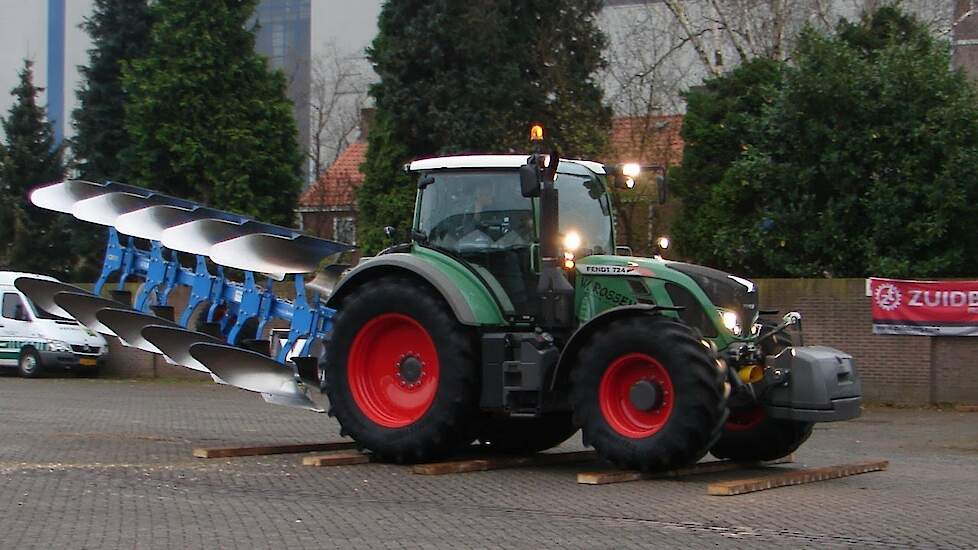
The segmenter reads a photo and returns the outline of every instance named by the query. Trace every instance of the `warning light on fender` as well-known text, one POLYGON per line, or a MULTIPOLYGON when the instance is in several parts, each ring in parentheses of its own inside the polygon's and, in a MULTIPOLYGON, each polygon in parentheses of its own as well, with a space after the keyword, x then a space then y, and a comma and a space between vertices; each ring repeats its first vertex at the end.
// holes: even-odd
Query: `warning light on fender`
POLYGON ((544 141, 544 128, 542 124, 538 123, 532 123, 530 129, 529 141, 544 141))

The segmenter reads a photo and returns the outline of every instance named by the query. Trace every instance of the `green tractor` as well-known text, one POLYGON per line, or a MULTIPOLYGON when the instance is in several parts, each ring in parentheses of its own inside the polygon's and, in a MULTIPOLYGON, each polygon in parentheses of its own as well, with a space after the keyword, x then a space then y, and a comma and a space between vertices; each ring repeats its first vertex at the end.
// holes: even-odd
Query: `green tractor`
POLYGON ((718 457, 739 460, 769 460, 790 454, 810 436, 814 422, 846 420, 860 415, 861 389, 851 356, 828 347, 793 347, 787 329, 801 320, 794 311, 775 322, 761 320, 755 284, 718 270, 663 259, 636 257, 616 242, 610 188, 633 183, 631 170, 551 154, 459 156, 417 160, 407 167, 418 176, 416 207, 409 242, 394 245, 350 268, 335 268, 317 283, 337 312, 320 367, 320 382, 343 432, 381 458, 400 463, 438 459, 476 440, 500 453, 530 453, 557 446, 581 428, 584 442, 621 467, 648 470, 671 468, 695 462, 709 452, 718 457))

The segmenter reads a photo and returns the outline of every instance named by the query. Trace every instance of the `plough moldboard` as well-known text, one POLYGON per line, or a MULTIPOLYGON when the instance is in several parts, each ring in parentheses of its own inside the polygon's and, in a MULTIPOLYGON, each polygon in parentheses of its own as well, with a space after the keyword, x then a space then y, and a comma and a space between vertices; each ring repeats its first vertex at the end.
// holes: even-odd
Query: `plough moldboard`
POLYGON ((91 293, 73 285, 33 278, 19 278, 14 285, 42 308, 54 314, 73 318, 94 331, 118 337, 123 344, 163 356, 170 363, 210 374, 217 381, 262 394, 266 401, 320 411, 308 395, 300 373, 308 380, 308 369, 300 369, 301 358, 310 358, 311 343, 328 335, 335 311, 323 305, 317 292, 307 292, 303 274, 315 271, 325 257, 354 249, 351 245, 312 237, 288 228, 265 223, 142 188, 114 182, 99 183, 71 180, 38 187, 29 198, 38 207, 73 215, 77 219, 109 227, 103 269, 91 293), (272 319, 289 322, 288 333, 274 351, 275 358, 238 346, 258 339, 272 319), (169 297, 178 285, 189 289, 189 299, 179 319, 174 319, 169 297), (295 300, 282 299, 273 292, 273 283, 292 275, 295 287, 295 300), (194 331, 190 325, 195 311, 204 307, 202 314, 208 332, 194 331), (124 291, 126 282, 143 282, 134 299, 124 291), (114 300, 100 296, 111 280, 115 280, 114 300), (194 268, 182 266, 179 253, 194 255, 194 268), (242 270, 241 281, 231 280, 224 268, 242 270), (148 249, 137 247, 137 238, 149 241, 148 249))

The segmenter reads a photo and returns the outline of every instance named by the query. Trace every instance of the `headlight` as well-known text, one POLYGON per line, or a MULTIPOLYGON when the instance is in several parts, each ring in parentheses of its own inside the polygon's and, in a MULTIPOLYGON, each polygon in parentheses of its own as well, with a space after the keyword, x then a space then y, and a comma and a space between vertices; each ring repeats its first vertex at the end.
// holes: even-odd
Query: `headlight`
POLYGON ((63 341, 50 340, 47 342, 47 346, 50 351, 57 352, 71 352, 71 346, 63 341))
POLYGON ((567 251, 573 252, 577 250, 581 245, 581 237, 576 231, 570 231, 565 234, 563 241, 563 248, 567 251))
POLYGON ((735 312, 727 310, 720 310, 721 318, 724 326, 735 335, 740 336, 742 332, 742 329, 738 315, 735 312))
POLYGON ((641 166, 637 163, 627 163, 622 165, 621 169, 622 175, 632 178, 637 178, 641 173, 641 166))

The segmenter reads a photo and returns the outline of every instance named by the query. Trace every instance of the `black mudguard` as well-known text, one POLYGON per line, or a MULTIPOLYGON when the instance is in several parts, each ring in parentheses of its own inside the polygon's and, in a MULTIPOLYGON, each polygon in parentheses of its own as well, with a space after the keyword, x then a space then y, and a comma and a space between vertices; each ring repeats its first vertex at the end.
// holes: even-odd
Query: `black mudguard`
POLYGON ((788 347, 777 355, 766 357, 765 382, 769 386, 759 397, 771 417, 789 420, 811 422, 826 422, 847 420, 858 417, 861 411, 861 384, 851 356, 837 349, 821 346, 788 347))

